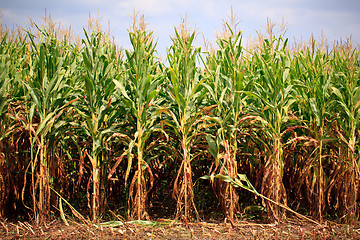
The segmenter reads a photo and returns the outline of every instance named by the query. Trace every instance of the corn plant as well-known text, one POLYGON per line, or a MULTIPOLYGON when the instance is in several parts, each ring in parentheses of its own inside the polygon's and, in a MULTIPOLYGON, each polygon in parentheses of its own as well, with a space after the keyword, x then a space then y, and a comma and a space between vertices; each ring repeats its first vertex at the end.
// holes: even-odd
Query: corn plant
POLYGON ((2 149, 2 143, 6 129, 5 120, 5 114, 7 105, 10 99, 9 98, 9 93, 8 88, 10 85, 10 80, 9 76, 10 72, 10 56, 6 51, 5 47, 7 44, 9 48, 10 47, 6 42, 7 38, 7 34, 6 34, 2 37, 1 41, 1 45, 3 49, 0 50, 0 67, 1 71, 0 80, 0 116, 1 120, 0 139, 0 152, 1 156, 3 156, 2 149))
POLYGON ((31 41, 33 50, 32 61, 28 61, 29 69, 29 80, 20 80, 27 92, 27 96, 29 100, 29 115, 28 117, 30 129, 34 129, 34 131, 30 131, 31 153, 32 184, 33 206, 36 221, 41 222, 47 218, 50 205, 50 183, 48 151, 52 146, 49 146, 48 139, 51 132, 54 131, 54 125, 68 104, 66 96, 68 87, 65 82, 65 77, 66 71, 63 65, 63 57, 56 36, 48 34, 46 31, 41 31, 42 37, 36 40, 32 34, 28 35, 31 41), (34 177, 37 167, 39 169, 38 178, 35 182, 34 177), (39 121, 34 122, 35 118, 39 121))
POLYGON ((109 41, 105 41, 101 32, 94 32, 89 36, 85 30, 86 38, 83 40, 84 48, 82 52, 82 58, 84 70, 83 76, 85 89, 78 94, 84 95, 83 101, 75 106, 81 118, 84 122, 80 123, 80 127, 87 138, 89 138, 90 152, 88 155, 91 165, 92 183, 92 197, 91 206, 92 220, 96 221, 99 216, 100 194, 100 182, 102 167, 107 158, 104 143, 107 138, 116 132, 116 126, 112 120, 115 113, 112 105, 113 95, 115 87, 113 80, 117 77, 116 68, 116 50, 111 45, 109 41))
MULTIPOLYGON (((23 185, 24 172, 19 169, 25 169, 28 165, 29 159, 28 155, 24 158, 11 149, 17 149, 16 143, 20 142, 25 139, 28 141, 29 137, 25 136, 28 130, 27 125, 22 120, 26 114, 23 110, 26 108, 24 100, 24 90, 22 85, 20 79, 28 79, 28 73, 27 64, 29 59, 29 55, 27 38, 23 35, 17 35, 7 32, 2 37, 0 46, 1 70, 1 98, 0 102, 1 107, 0 147, 1 157, 0 170, 2 177, 3 190, 1 196, 4 196, 1 200, 3 204, 13 202, 12 206, 2 208, 1 212, 9 212, 21 208, 19 204, 21 196, 16 194, 14 199, 11 192, 21 192, 23 185)), ((22 152, 25 152, 29 149, 17 148, 22 152)))
POLYGON ((191 218, 192 211, 198 215, 194 202, 194 195, 193 186, 191 165, 194 155, 191 153, 192 147, 196 140, 199 132, 197 127, 203 117, 199 109, 202 103, 204 96, 204 90, 201 85, 205 81, 201 79, 200 71, 196 66, 196 58, 200 52, 200 48, 196 48, 192 46, 196 32, 189 33, 184 26, 179 32, 175 27, 175 37, 172 38, 173 44, 168 51, 167 57, 170 65, 168 72, 168 82, 166 91, 169 106, 164 110, 171 120, 163 122, 170 127, 180 143, 181 149, 180 155, 181 163, 174 182, 174 190, 173 194, 177 202, 177 218, 181 217, 187 221, 191 218))
POLYGON ((343 45, 340 51, 335 53, 333 59, 333 65, 335 74, 332 88, 331 89, 335 99, 334 106, 334 112, 339 114, 338 123, 334 128, 336 135, 342 144, 340 148, 340 165, 342 170, 340 174, 335 177, 335 181, 336 185, 331 184, 329 194, 337 189, 343 193, 337 197, 336 209, 337 207, 342 214, 342 218, 347 222, 352 222, 357 218, 356 213, 358 212, 357 201, 359 189, 360 170, 359 167, 359 140, 358 140, 360 124, 360 90, 359 53, 348 42, 343 45), (340 184, 345 182, 348 184, 340 184))
MULTIPOLYGON (((264 195, 276 202, 287 204, 287 198, 285 188, 282 180, 283 174, 283 147, 282 136, 289 119, 290 108, 295 101, 294 94, 294 88, 289 74, 291 65, 290 58, 285 49, 288 40, 283 41, 281 37, 270 41, 266 39, 262 49, 258 52, 254 52, 250 71, 253 71, 254 76, 252 76, 254 85, 252 91, 246 91, 245 93, 252 97, 252 102, 249 108, 250 115, 258 117, 262 131, 262 140, 265 151, 265 158, 263 168, 263 177, 261 189, 264 195)), ((275 218, 279 219, 283 217, 283 211, 277 206, 267 202, 267 206, 275 218)))
POLYGON ((128 78, 124 78, 120 81, 114 80, 126 110, 128 112, 127 118, 134 130, 129 134, 121 137, 127 139, 128 148, 125 152, 128 157, 127 169, 125 175, 125 182, 128 177, 133 164, 133 151, 137 161, 134 175, 131 182, 129 192, 130 218, 138 220, 148 218, 147 207, 147 196, 153 183, 152 171, 149 165, 149 161, 146 157, 147 153, 154 144, 152 143, 147 144, 148 139, 155 128, 157 117, 156 104, 157 106, 157 96, 161 88, 161 83, 164 78, 160 74, 159 62, 156 62, 154 55, 156 45, 153 41, 152 32, 148 32, 144 30, 136 30, 138 31, 129 33, 130 39, 133 49, 133 51, 126 50, 126 55, 125 70, 128 78), (150 189, 147 189, 147 185, 150 185, 150 189))
MULTIPOLYGON (((306 187, 310 189, 310 195, 314 194, 313 200, 314 208, 314 214, 318 219, 322 220, 323 212, 325 208, 326 178, 323 168, 323 162, 326 157, 326 144, 331 140, 330 129, 332 115, 331 90, 332 85, 329 58, 329 54, 320 52, 312 53, 309 48, 306 51, 297 55, 294 60, 294 68, 296 75, 301 81, 297 89, 298 97, 298 102, 302 113, 303 121, 302 121, 306 128, 310 131, 308 135, 296 137, 291 141, 300 140, 305 141, 304 145, 316 145, 308 157, 306 167, 303 171, 304 175, 300 177, 303 181, 305 177, 310 175, 308 171, 312 171, 314 183, 306 187)), ((302 185, 299 181, 298 187, 302 185)))
MULTIPOLYGON (((221 38, 217 40, 219 49, 213 54, 209 54, 206 63, 203 59, 209 78, 208 82, 204 85, 207 89, 211 96, 211 101, 216 107, 216 117, 210 118, 219 124, 216 136, 216 141, 212 140, 211 134, 206 136, 209 143, 210 150, 214 155, 216 164, 216 168, 220 166, 220 174, 225 174, 225 170, 229 176, 234 177, 238 175, 237 168, 238 168, 237 155, 239 150, 238 145, 238 139, 241 133, 239 125, 243 116, 243 108, 245 95, 241 91, 246 90, 246 83, 244 83, 244 70, 242 53, 243 49, 241 45, 242 36, 241 32, 236 32, 231 28, 229 24, 225 24, 225 30, 231 34, 226 38, 221 38), (218 150, 222 148, 222 155, 218 150), (221 160, 221 165, 218 161, 221 160)), ((225 213, 231 221, 235 218, 235 214, 239 208, 238 203, 239 198, 237 193, 233 186, 220 180, 218 194, 225 213)))
POLYGON ((7 38, 7 33, 1 38, 1 45, 3 49, 0 50, 0 92, 0 151, 0 192, 1 190, 0 199, 0 218, 2 217, 4 209, 3 207, 5 200, 6 187, 5 182, 4 176, 6 163, 5 162, 5 154, 3 153, 4 147, 3 141, 4 141, 7 130, 6 130, 9 126, 6 117, 6 110, 9 100, 10 100, 9 95, 10 77, 9 79, 10 67, 10 55, 6 54, 5 46, 10 47, 6 42, 7 38))

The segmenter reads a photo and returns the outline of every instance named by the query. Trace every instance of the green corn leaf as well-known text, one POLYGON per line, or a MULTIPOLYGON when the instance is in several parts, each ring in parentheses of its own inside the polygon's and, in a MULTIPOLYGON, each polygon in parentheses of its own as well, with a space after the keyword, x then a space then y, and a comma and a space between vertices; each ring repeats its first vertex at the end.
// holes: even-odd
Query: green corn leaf
POLYGON ((59 206, 60 214, 61 218, 66 226, 69 226, 69 224, 65 216, 62 205, 62 200, 63 199, 59 198, 59 206))
MULTIPOLYGON (((42 120, 38 127, 34 137, 36 138, 37 136, 41 134, 42 135, 46 135, 46 134, 48 130, 51 126, 54 120, 53 117, 55 116, 55 112, 51 112, 42 120)), ((35 139, 34 140, 35 142, 35 139)))
POLYGON ((218 159, 219 150, 217 145, 215 141, 213 140, 212 136, 208 134, 208 135, 205 136, 206 139, 209 146, 209 150, 211 154, 212 154, 215 159, 218 159))

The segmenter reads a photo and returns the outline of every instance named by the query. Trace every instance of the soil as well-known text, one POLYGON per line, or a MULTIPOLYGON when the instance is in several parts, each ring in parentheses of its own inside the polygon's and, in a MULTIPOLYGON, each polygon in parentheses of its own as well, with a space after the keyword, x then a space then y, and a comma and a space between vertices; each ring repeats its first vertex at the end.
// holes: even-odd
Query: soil
POLYGON ((113 223, 104 225, 99 224, 87 223, 69 222, 67 227, 61 220, 56 220, 37 226, 29 222, 16 222, 0 221, 0 239, 106 239, 201 239, 205 240, 216 239, 360 239, 360 225, 356 226, 342 225, 331 222, 327 222, 322 225, 318 225, 297 220, 291 220, 276 224, 266 224, 248 221, 239 221, 233 224, 224 222, 218 223, 201 222, 184 224, 186 223, 170 220, 160 219, 157 221, 152 221, 150 226, 144 226, 145 220, 142 224, 130 222, 117 226, 113 223))

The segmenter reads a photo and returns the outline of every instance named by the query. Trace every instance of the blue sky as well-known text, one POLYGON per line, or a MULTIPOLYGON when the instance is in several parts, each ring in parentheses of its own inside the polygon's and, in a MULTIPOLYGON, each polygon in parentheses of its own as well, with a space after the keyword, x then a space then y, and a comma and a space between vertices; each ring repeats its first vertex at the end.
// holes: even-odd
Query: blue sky
POLYGON ((288 24, 287 37, 308 40, 312 33, 318 39, 322 32, 329 42, 351 36, 354 42, 360 43, 360 0, 354 0, 218 0, 82 0, 65 0, 61 1, 43 0, 0 0, 1 18, 1 23, 9 28, 15 25, 20 25, 26 28, 29 22, 29 17, 37 23, 41 24, 46 9, 53 19, 60 22, 66 26, 71 26, 76 33, 81 33, 84 26, 86 28, 90 12, 93 18, 99 13, 102 25, 106 30, 109 20, 112 33, 119 45, 125 48, 129 47, 128 35, 127 30, 132 22, 130 17, 134 10, 144 13, 146 20, 149 24, 148 28, 154 30, 154 34, 158 41, 158 50, 161 55, 165 55, 165 48, 171 44, 170 36, 174 33, 174 27, 180 24, 181 17, 186 17, 191 27, 196 28, 198 32, 198 43, 200 47, 203 41, 202 32, 210 42, 215 39, 216 31, 221 30, 222 21, 228 17, 232 7, 240 22, 239 27, 244 32, 244 37, 255 36, 257 31, 264 29, 268 17, 275 23, 281 23, 283 17, 288 24))

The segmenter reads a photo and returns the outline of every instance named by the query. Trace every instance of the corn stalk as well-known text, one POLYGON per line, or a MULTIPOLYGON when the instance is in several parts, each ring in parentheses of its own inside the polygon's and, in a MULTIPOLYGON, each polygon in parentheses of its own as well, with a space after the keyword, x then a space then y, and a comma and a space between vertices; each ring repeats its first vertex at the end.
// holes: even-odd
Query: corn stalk
POLYGON ((186 221, 190 220, 193 212, 198 216, 194 201, 194 195, 191 166, 193 158, 191 151, 198 134, 197 125, 203 117, 199 110, 204 96, 204 92, 201 85, 205 80, 201 80, 199 70, 196 66, 196 58, 201 50, 192 46, 195 35, 195 32, 189 33, 186 29, 182 28, 180 32, 175 28, 175 37, 172 38, 173 44, 170 48, 167 55, 170 65, 168 72, 167 98, 169 105, 164 111, 169 116, 170 120, 165 122, 172 130, 180 143, 181 149, 180 155, 181 163, 174 182, 174 190, 173 195, 177 202, 176 218, 181 218, 186 221))
POLYGON ((97 221, 99 214, 99 207, 101 203, 100 192, 102 165, 106 160, 106 151, 104 143, 108 136, 116 132, 116 127, 115 122, 111 121, 113 115, 115 114, 112 102, 115 85, 113 81, 118 74, 116 72, 116 48, 111 46, 110 41, 105 41, 101 32, 93 32, 90 36, 85 32, 86 39, 83 40, 84 47, 82 54, 84 73, 82 77, 85 81, 85 88, 83 93, 78 93, 84 96, 83 101, 76 106, 77 111, 84 122, 80 126, 85 136, 89 138, 91 153, 87 155, 91 163, 92 185, 92 195, 91 206, 92 220, 97 221))
MULTIPOLYGON (((220 164, 220 174, 225 174, 225 169, 227 169, 227 174, 232 177, 236 177, 238 173, 237 170, 238 164, 237 160, 238 146, 238 139, 241 135, 239 124, 243 114, 244 99, 245 95, 240 92, 246 89, 246 83, 244 83, 244 68, 242 65, 243 58, 242 53, 243 50, 241 44, 242 36, 241 32, 236 32, 231 28, 229 24, 225 24, 225 29, 231 34, 225 38, 221 38, 217 40, 219 49, 213 54, 209 54, 206 61, 203 61, 207 71, 208 80, 207 84, 204 84, 210 94, 210 104, 216 106, 215 111, 216 117, 209 118, 219 125, 217 132, 215 142, 208 134, 207 140, 215 159, 215 173, 220 164)), ((239 207, 238 204, 239 197, 234 187, 230 184, 223 181, 218 181, 218 195, 223 208, 224 213, 232 222, 239 207)))
MULTIPOLYGON (((263 167, 262 193, 269 198, 279 203, 287 204, 287 196, 283 182, 283 151, 282 134, 289 119, 290 108, 295 101, 293 94, 294 90, 294 86, 289 74, 291 63, 290 59, 285 49, 288 40, 284 41, 279 37, 278 39, 264 40, 263 48, 258 52, 254 52, 250 70, 254 75, 252 76, 254 84, 252 91, 246 91, 244 92, 252 98, 249 108, 249 112, 251 116, 256 116, 260 122, 260 127, 263 133, 263 140, 265 152, 265 159, 263 167)), ((284 217, 284 213, 279 207, 269 202, 265 203, 275 218, 279 220, 284 217)))
MULTIPOLYGON (((329 132, 332 119, 332 100, 330 95, 330 91, 332 86, 331 77, 329 69, 330 66, 328 54, 320 52, 312 53, 309 48, 304 52, 300 53, 296 57, 294 62, 296 74, 301 81, 297 89, 298 97, 298 101, 300 108, 303 113, 303 123, 310 131, 308 136, 301 136, 300 139, 306 139, 307 143, 303 144, 315 145, 311 153, 312 158, 309 158, 303 176, 300 176, 300 179, 304 180, 304 178, 310 175, 309 171, 313 171, 313 184, 306 186, 309 190, 309 196, 313 195, 314 207, 313 211, 315 217, 322 221, 323 213, 325 206, 325 195, 327 187, 326 178, 324 174, 324 160, 326 153, 326 144, 330 142, 331 137, 329 132)), ((303 183, 297 182, 299 188, 303 183)))
POLYGON ((6 196, 5 171, 6 167, 4 149, 4 144, 3 142, 8 131, 7 130, 9 127, 10 121, 8 120, 6 115, 7 111, 7 106, 10 100, 9 86, 11 82, 9 77, 10 71, 10 55, 5 52, 12 46, 10 44, 6 44, 7 34, 5 34, 1 40, 1 44, 2 48, 0 52, 0 193, 0 220, 4 212, 4 205, 6 196))
POLYGON ((33 200, 33 208, 35 219, 37 223, 44 221, 48 218, 50 203, 50 183, 49 160, 48 149, 54 146, 49 146, 48 140, 51 133, 57 129, 52 128, 64 110, 68 106, 67 97, 66 72, 63 62, 63 60, 67 53, 62 54, 61 49, 55 35, 48 34, 46 31, 41 31, 42 36, 36 40, 32 34, 28 33, 33 49, 31 59, 33 60, 27 62, 29 69, 29 75, 23 80, 19 80, 23 85, 26 90, 26 94, 30 101, 28 114, 31 149, 32 190, 33 200), (35 174, 38 175, 38 180, 34 179, 35 174), (33 122, 35 118, 40 120, 33 122))
POLYGON ((147 211, 147 198, 153 184, 153 175, 146 157, 145 149, 149 150, 146 144, 153 145, 153 143, 148 143, 147 141, 154 130, 157 118, 156 106, 158 101, 157 96, 161 88, 161 83, 164 78, 160 75, 161 71, 157 62, 155 61, 154 54, 156 44, 153 41, 152 32, 147 32, 144 30, 136 30, 138 31, 129 33, 131 43, 133 47, 133 51, 126 50, 127 61, 125 63, 125 68, 128 77, 120 81, 114 80, 127 112, 127 118, 134 129, 126 137, 131 140, 128 143, 128 150, 127 148, 128 158, 127 169, 125 175, 125 182, 126 182, 133 164, 133 151, 137 160, 136 169, 130 185, 129 194, 129 218, 139 220, 149 217, 147 211))
POLYGON ((331 89, 335 99, 334 106, 339 112, 338 124, 335 128, 336 135, 341 143, 340 150, 344 149, 339 157, 343 160, 340 163, 342 167, 342 174, 337 176, 335 181, 337 186, 332 185, 331 188, 340 188, 342 193, 336 205, 342 213, 341 218, 348 222, 352 223, 357 219, 358 207, 357 201, 358 199, 360 174, 359 163, 360 158, 359 153, 358 140, 360 124, 360 89, 359 54, 349 42, 344 44, 339 52, 336 53, 333 59, 333 64, 336 73, 334 79, 334 83, 331 89), (340 184, 346 182, 347 184, 340 184))

